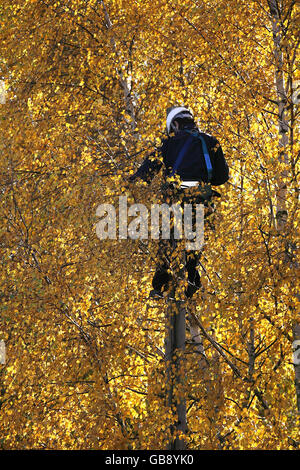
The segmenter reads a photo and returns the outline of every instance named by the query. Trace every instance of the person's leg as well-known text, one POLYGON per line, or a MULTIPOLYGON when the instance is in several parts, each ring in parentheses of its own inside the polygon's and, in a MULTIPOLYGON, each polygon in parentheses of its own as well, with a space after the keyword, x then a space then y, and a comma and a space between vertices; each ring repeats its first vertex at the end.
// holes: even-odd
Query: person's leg
POLYGON ((156 270, 152 282, 153 291, 149 294, 152 296, 158 295, 162 295, 163 292, 167 291, 169 284, 170 276, 168 272, 169 263, 168 262, 168 244, 169 240, 160 240, 157 255, 156 257, 157 261, 156 270))
POLYGON ((152 285, 153 289, 160 292, 165 291, 167 290, 169 281, 169 275, 167 271, 168 268, 166 264, 162 264, 164 265, 158 265, 152 281, 152 285))
POLYGON ((197 269, 197 266, 200 256, 198 252, 194 251, 193 252, 189 251, 190 252, 186 252, 186 268, 188 276, 188 285, 186 291, 186 295, 188 298, 192 297, 197 290, 201 287, 201 282, 199 273, 197 269))

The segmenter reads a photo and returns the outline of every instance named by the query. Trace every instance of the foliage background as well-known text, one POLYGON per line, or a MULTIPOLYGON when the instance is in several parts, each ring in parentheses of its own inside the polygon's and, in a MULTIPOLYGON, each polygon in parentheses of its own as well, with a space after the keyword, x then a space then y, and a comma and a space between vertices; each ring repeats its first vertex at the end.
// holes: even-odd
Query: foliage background
POLYGON ((221 190, 223 199, 218 204, 215 231, 207 229, 207 241, 201 274, 206 299, 198 295, 195 307, 199 321, 224 352, 222 356, 206 337, 203 342, 211 365, 207 373, 223 397, 217 404, 215 394, 207 394, 197 356, 191 349, 187 355, 188 445, 190 449, 293 449, 299 446, 299 426, 292 359, 293 324, 297 321, 297 278, 296 246, 298 219, 298 105, 292 99, 297 81, 297 24, 299 14, 294 0, 278 1, 277 20, 279 45, 275 41, 270 4, 267 0, 207 1, 129 0, 2 0, 0 8, 0 75, 6 86, 6 103, 0 105, 1 227, 1 336, 7 347, 7 363, 0 368, 0 443, 3 449, 164 449, 172 416, 163 404, 163 328, 165 305, 147 301, 155 263, 155 243, 146 240, 100 241, 95 234, 96 208, 102 202, 116 202, 120 194, 149 203, 158 200, 160 176, 148 187, 138 185, 128 194, 125 181, 164 134, 165 108, 176 103, 191 106, 200 128, 219 139, 230 168, 230 180, 221 190), (279 102, 283 101, 288 139, 281 159, 282 143, 278 116, 279 102), (283 230, 278 231, 278 206, 283 198, 288 213, 283 230), (275 78, 282 74, 285 85, 285 100, 278 96, 275 78), (277 189, 284 187, 284 197, 277 189))

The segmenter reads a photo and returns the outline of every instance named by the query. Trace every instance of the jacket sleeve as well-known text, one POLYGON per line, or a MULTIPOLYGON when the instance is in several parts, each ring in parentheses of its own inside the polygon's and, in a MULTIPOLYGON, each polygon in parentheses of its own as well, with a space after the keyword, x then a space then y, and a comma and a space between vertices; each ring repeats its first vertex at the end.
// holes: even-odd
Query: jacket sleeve
POLYGON ((129 181, 133 181, 139 178, 148 183, 149 184, 154 176, 158 173, 162 166, 162 162, 159 160, 157 158, 156 152, 153 152, 151 155, 147 156, 141 165, 138 169, 129 179, 129 181))
POLYGON ((213 138, 212 144, 212 148, 211 148, 214 160, 213 169, 213 173, 212 177, 211 184, 216 186, 221 185, 227 182, 229 178, 229 168, 224 156, 221 146, 217 140, 217 139, 213 138))

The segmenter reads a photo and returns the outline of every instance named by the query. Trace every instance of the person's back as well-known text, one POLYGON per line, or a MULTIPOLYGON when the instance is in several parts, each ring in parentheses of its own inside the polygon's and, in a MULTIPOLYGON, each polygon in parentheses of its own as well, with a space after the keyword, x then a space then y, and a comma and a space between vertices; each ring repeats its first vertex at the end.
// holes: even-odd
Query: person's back
POLYGON ((210 182, 210 184, 215 186, 223 184, 228 180, 229 176, 228 166, 225 160, 222 149, 218 141, 213 137, 208 134, 199 131, 195 123, 191 113, 186 107, 172 107, 167 110, 167 131, 168 137, 162 141, 162 144, 158 151, 163 157, 163 163, 152 154, 147 157, 139 169, 130 179, 132 181, 137 178, 150 182, 154 175, 164 166, 164 174, 166 178, 172 174, 172 172, 178 161, 179 154, 186 144, 188 144, 180 163, 176 169, 176 174, 178 174, 183 182, 210 182), (203 146, 201 139, 197 138, 197 134, 204 139, 208 152, 212 168, 212 174, 210 179, 208 174, 207 163, 205 159, 203 146), (193 137, 191 133, 195 134, 193 137))

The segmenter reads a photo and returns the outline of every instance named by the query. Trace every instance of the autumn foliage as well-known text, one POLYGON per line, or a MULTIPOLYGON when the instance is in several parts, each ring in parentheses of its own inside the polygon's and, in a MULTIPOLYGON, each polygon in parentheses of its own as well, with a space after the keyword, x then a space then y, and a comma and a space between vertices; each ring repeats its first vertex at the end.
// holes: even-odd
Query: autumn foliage
POLYGON ((5 449, 165 449, 174 412, 165 406, 164 324, 167 303, 148 299, 155 264, 156 240, 98 240, 95 229, 97 205, 104 202, 117 203, 119 195, 147 204, 159 201, 161 174, 148 186, 139 183, 128 190, 128 178, 164 135, 166 108, 174 104, 187 104, 194 112, 199 128, 215 136, 220 142, 230 169, 230 180, 220 190, 222 195, 211 225, 206 227, 206 242, 200 268, 203 291, 194 296, 190 306, 199 322, 209 366, 204 371, 188 334, 185 358, 185 382, 180 392, 186 397, 188 430, 186 440, 188 449, 294 449, 299 447, 299 419, 292 349, 299 313, 297 309, 299 268, 296 259, 297 247, 299 167, 299 106, 296 91, 300 81, 297 28, 300 13, 294 0, 277 1, 257 0, 179 0, 2 0, 0 7, 0 79, 6 86, 0 106, 1 223, 0 338, 6 343, 6 363, 0 366, 0 446, 5 449), (284 83, 284 95, 279 93, 280 83, 284 83))

